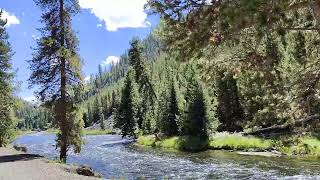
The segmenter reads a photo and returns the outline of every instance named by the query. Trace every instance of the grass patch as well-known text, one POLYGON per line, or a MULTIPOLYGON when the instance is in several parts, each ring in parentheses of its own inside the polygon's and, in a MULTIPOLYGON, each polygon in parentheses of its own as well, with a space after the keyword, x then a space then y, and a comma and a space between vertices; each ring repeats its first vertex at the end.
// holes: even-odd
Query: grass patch
POLYGON ((35 131, 29 130, 15 130, 14 133, 14 138, 18 138, 17 137, 29 134, 35 133, 35 131))
POLYGON ((305 156, 316 157, 320 157, 320 141, 318 138, 310 136, 303 136, 305 137, 291 138, 286 138, 286 140, 278 140, 275 144, 276 149, 277 149, 284 154, 291 156, 305 156))
POLYGON ((59 130, 57 129, 49 129, 45 131, 48 133, 51 134, 58 134, 59 130))
POLYGON ((85 130, 83 131, 84 135, 107 135, 114 134, 116 133, 111 130, 85 130))
POLYGON ((147 136, 141 136, 137 139, 137 143, 140 145, 146 146, 150 146, 154 147, 155 145, 155 137, 151 135, 147 136))
POLYGON ((195 152, 208 149, 223 150, 229 150, 252 151, 265 151, 276 150, 286 155, 308 156, 313 157, 320 157, 320 139, 312 136, 298 137, 293 136, 283 137, 280 139, 266 139, 250 136, 243 136, 239 134, 217 133, 208 141, 201 139, 197 137, 175 137, 165 138, 159 141, 156 141, 153 135, 144 136, 140 136, 137 140, 137 144, 145 146, 149 146, 157 148, 172 149, 183 151, 188 151, 195 152))
POLYGON ((208 141, 200 138, 198 137, 188 137, 190 136, 174 137, 166 138, 159 141, 156 141, 154 136, 150 135, 148 136, 140 136, 136 142, 140 145, 156 147, 158 148, 173 149, 184 151, 189 151, 194 152, 203 150, 207 149, 208 143, 208 141))
POLYGON ((209 144, 209 148, 212 149, 236 150, 257 151, 263 151, 268 150, 273 147, 271 146, 273 145, 271 140, 265 140, 260 138, 243 136, 236 134, 227 134, 223 135, 218 135, 211 138, 209 144))
MULTIPOLYGON (((114 134, 116 133, 111 130, 103 130, 97 129, 93 129, 91 130, 83 130, 83 135, 107 135, 114 134)), ((45 132, 52 134, 56 134, 60 131, 57 129, 49 129, 45 132)))

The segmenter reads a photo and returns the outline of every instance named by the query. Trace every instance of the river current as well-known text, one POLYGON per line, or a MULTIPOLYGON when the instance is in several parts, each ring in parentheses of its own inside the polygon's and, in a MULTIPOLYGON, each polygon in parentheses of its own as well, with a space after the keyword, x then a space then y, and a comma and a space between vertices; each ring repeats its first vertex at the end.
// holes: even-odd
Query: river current
MULTIPOLYGON (((117 135, 102 135, 98 136, 84 136, 85 143, 80 154, 75 154, 69 151, 67 163, 69 164, 86 165, 91 167, 102 175, 107 179, 170 179, 257 179, 261 180, 266 179, 320 179, 320 159, 312 159, 281 157, 267 157, 240 155, 234 152, 216 151, 209 151, 198 153, 185 153, 172 151, 172 152, 136 146, 132 144, 130 140, 124 139, 117 135)), ((22 144, 28 147, 28 153, 33 153, 41 155, 51 159, 57 159, 58 153, 55 147, 55 135, 43 133, 38 133, 27 135, 20 137, 13 142, 13 144, 22 144)))

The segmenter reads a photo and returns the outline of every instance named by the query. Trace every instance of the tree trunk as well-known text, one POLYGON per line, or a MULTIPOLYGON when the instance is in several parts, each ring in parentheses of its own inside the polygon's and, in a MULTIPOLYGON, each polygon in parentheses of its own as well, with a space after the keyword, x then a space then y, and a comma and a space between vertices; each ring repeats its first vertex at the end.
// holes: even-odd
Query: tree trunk
POLYGON ((67 148, 65 144, 63 144, 62 146, 61 144, 60 151, 60 161, 64 163, 66 163, 67 157, 67 148))
MULTIPOLYGON (((61 102, 59 105, 64 106, 60 109, 62 110, 59 122, 61 133, 61 139, 60 156, 60 160, 65 163, 66 162, 67 154, 67 135, 66 135, 68 130, 67 127, 67 98, 66 93, 67 95, 66 88, 66 79, 67 81, 66 72, 66 61, 65 57, 61 56, 60 63, 60 72, 61 80, 60 84, 61 102)), ((61 48, 64 48, 65 44, 65 35, 64 14, 64 0, 60 0, 60 44, 61 48)))
POLYGON ((319 119, 320 116, 317 114, 309 116, 306 118, 298 120, 293 123, 287 124, 271 127, 265 128, 250 132, 251 133, 245 133, 245 135, 253 135, 258 136, 269 137, 274 136, 287 134, 294 133, 294 129, 297 127, 302 127, 307 124, 309 124, 319 119))

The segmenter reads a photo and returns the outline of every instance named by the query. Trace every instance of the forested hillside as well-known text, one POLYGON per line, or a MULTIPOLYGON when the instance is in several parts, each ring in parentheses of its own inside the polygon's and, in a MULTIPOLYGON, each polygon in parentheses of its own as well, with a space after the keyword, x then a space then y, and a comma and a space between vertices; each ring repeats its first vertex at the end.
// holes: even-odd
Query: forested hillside
MULTIPOLYGON (((72 17, 79 12, 78 1, 48 1, 40 0, 36 2, 43 12, 41 19, 44 25, 40 30, 42 37, 38 40, 33 59, 29 61, 32 72, 30 83, 40 87, 37 94, 42 103, 41 107, 33 107, 23 102, 14 115, 20 119, 17 127, 23 129, 45 129, 53 127, 60 129, 57 141, 61 151, 61 160, 66 161, 66 150, 72 146, 78 153, 81 149, 82 128, 100 124, 101 129, 119 130, 124 137, 140 137, 146 135, 153 135, 156 141, 172 137, 182 138, 183 142, 203 143, 206 147, 210 138, 217 132, 239 133, 264 137, 290 136, 300 134, 319 137, 319 117, 320 105, 319 82, 320 78, 319 59, 320 6, 318 1, 303 1, 287 0, 279 1, 257 0, 217 1, 194 0, 188 1, 174 0, 170 1, 156 0, 149 0, 146 6, 146 11, 159 15, 161 20, 148 36, 142 39, 134 38, 129 42, 130 46, 122 55, 119 62, 108 67, 99 66, 95 75, 91 75, 90 81, 83 83, 81 71, 82 64, 78 50, 78 40, 72 29, 72 17), (113 125, 107 127, 105 123, 113 125)), ((0 146, 14 125, 10 113, 15 109, 10 101, 12 94, 10 64, 11 51, 4 28, 5 22, 1 22, 0 43, 1 62, 0 66, 1 100, 1 119, 6 119, 5 124, 0 124, 0 146)))
MULTIPOLYGON (((130 48, 122 55, 118 64, 114 64, 106 70, 100 64, 97 75, 91 75, 90 81, 85 86, 85 90, 79 100, 83 110, 83 117, 86 127, 96 123, 101 123, 101 128, 106 119, 113 114, 116 115, 115 127, 123 130, 124 135, 152 134, 158 131, 168 136, 181 135, 202 135, 206 137, 212 132, 218 131, 241 132, 248 132, 293 123, 318 114, 319 101, 318 88, 317 52, 319 40, 316 29, 316 16, 306 6, 291 10, 283 9, 287 2, 270 4, 270 9, 266 15, 258 9, 268 5, 256 1, 254 5, 244 3, 240 6, 255 14, 251 19, 249 15, 240 16, 238 11, 228 13, 206 14, 211 10, 220 7, 225 13, 232 9, 232 3, 225 6, 217 4, 209 5, 199 0, 198 5, 180 2, 171 7, 169 2, 149 1, 149 7, 163 17, 159 26, 153 30, 149 36, 142 40, 135 38, 130 42, 130 48), (187 8, 191 9, 189 13, 184 15, 175 13, 187 8), (198 14, 203 16, 199 21, 193 20, 198 14), (222 21, 222 17, 229 19, 222 21), (209 29, 216 28, 215 32, 209 29), (221 20, 220 24, 214 22, 221 20), (212 21, 205 18, 212 18, 212 21)), ((300 130, 307 131, 306 127, 296 127, 300 130)), ((298 130, 294 127, 293 131, 298 130)))
POLYGON ((14 111, 14 114, 17 120, 17 128, 23 130, 46 130, 51 127, 53 116, 52 118, 52 113, 44 107, 39 106, 38 104, 32 103, 27 102, 17 98, 16 103, 16 107, 14 111))

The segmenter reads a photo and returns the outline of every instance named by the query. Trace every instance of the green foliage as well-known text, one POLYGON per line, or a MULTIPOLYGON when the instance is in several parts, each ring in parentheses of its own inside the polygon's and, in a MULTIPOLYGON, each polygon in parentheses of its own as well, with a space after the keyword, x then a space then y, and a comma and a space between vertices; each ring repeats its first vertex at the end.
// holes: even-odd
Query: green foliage
POLYGON ((2 10, 0 13, 0 148, 6 145, 12 136, 12 131, 14 127, 14 120, 12 116, 12 109, 14 104, 13 100, 12 89, 12 82, 11 63, 11 59, 12 53, 11 48, 8 41, 8 36, 6 32, 5 26, 7 22, 3 20, 2 15, 2 10))
POLYGON ((101 111, 101 113, 100 117, 101 115, 100 120, 100 128, 103 130, 105 130, 105 125, 104 121, 105 121, 104 115, 101 111))
POLYGON ((238 92, 238 88, 237 83, 232 74, 231 74, 227 72, 229 74, 224 74, 224 72, 220 70, 219 70, 218 74, 216 78, 216 89, 218 104, 217 110, 218 118, 221 124, 218 128, 218 131, 224 131, 233 132, 237 131, 239 132, 243 130, 242 125, 242 123, 244 119, 244 113, 242 105, 240 104, 240 100, 238 92))
POLYGON ((155 137, 151 135, 147 136, 141 136, 137 139, 137 143, 140 145, 149 146, 155 146, 155 137))
POLYGON ((123 137, 127 136, 131 136, 135 137, 135 133, 136 123, 135 119, 136 117, 136 106, 134 100, 134 90, 133 83, 131 77, 131 73, 128 73, 125 82, 122 92, 122 95, 119 107, 116 114, 116 120, 115 127, 120 129, 123 137))
POLYGON ((14 111, 14 115, 18 120, 17 128, 19 129, 26 130, 44 130, 49 129, 51 125, 53 120, 52 112, 46 108, 38 105, 23 101, 24 100, 16 99, 17 105, 14 111))
POLYGON ((186 116, 183 120, 181 128, 181 133, 182 135, 191 136, 198 136, 203 138, 207 138, 208 137, 207 128, 208 123, 207 114, 206 103, 204 98, 204 94, 200 83, 196 76, 195 71, 192 67, 190 68, 189 69, 189 76, 187 79, 188 83, 187 87, 186 98, 187 105, 186 110, 186 116))
POLYGON ((73 148, 76 153, 80 153, 81 149, 81 146, 83 143, 82 137, 83 133, 83 128, 84 126, 82 110, 79 107, 75 106, 70 105, 72 104, 67 104, 67 112, 68 112, 66 120, 68 121, 61 125, 59 120, 61 116, 62 115, 58 113, 62 111, 58 108, 64 107, 62 106, 58 104, 58 105, 54 107, 55 113, 55 119, 54 124, 55 122, 56 127, 60 127, 57 136, 57 147, 62 147, 64 146, 69 147, 73 147, 73 148))
POLYGON ((294 138, 290 137, 280 137, 282 138, 276 140, 274 144, 277 149, 284 154, 292 156, 293 155, 305 156, 316 157, 320 157, 320 142, 319 138, 310 136, 303 136, 301 137, 294 138))
POLYGON ((82 141, 81 137, 83 125, 82 121, 83 117, 82 113, 76 105, 80 99, 80 94, 82 87, 81 67, 82 65, 78 52, 78 41, 72 29, 72 17, 79 12, 80 7, 77 0, 66 1, 62 0, 58 1, 54 0, 35 0, 35 3, 40 7, 43 12, 41 20, 45 27, 38 29, 43 36, 38 40, 32 60, 29 61, 32 73, 29 79, 30 86, 39 87, 38 95, 42 101, 49 107, 53 108, 54 115, 55 119, 54 123, 60 130, 57 139, 57 145, 60 150, 60 160, 66 162, 68 148, 72 145, 75 152, 80 152, 82 141))
POLYGON ((164 92, 161 96, 159 101, 161 108, 159 108, 159 113, 160 115, 158 125, 160 128, 160 132, 161 132, 166 136, 175 136, 179 134, 178 122, 178 118, 180 114, 178 105, 176 92, 174 84, 174 82, 171 82, 171 84, 169 88, 169 93, 168 95, 164 89, 163 93, 164 92))
POLYGON ((305 38, 304 34, 300 31, 296 34, 295 38, 295 42, 293 55, 295 60, 299 63, 303 65, 306 65, 307 52, 305 42, 306 41, 305 38))
POLYGON ((181 137, 173 137, 165 139, 158 141, 156 141, 154 136, 142 136, 138 138, 137 143, 140 145, 156 147, 161 148, 170 149, 174 149, 184 151, 195 152, 200 151, 206 149, 208 145, 208 141, 198 137, 183 136, 181 137))
POLYGON ((142 49, 140 41, 136 38, 135 38, 130 42, 130 46, 131 46, 128 52, 128 55, 130 64, 134 70, 135 71, 135 75, 134 76, 136 81, 139 85, 139 91, 142 93, 147 94, 152 97, 153 96, 157 97, 156 96, 155 92, 148 76, 144 61, 142 58, 142 54, 141 54, 143 49, 142 49))
POLYGON ((131 66, 134 71, 134 78, 139 87, 139 91, 140 95, 141 96, 145 97, 141 99, 137 115, 138 120, 137 121, 139 126, 144 134, 152 133, 151 132, 152 127, 151 122, 153 117, 154 109, 153 110, 154 104, 154 99, 157 98, 156 94, 148 74, 148 69, 146 68, 146 64, 142 56, 143 48, 141 45, 141 43, 137 38, 133 38, 133 39, 130 43, 130 48, 128 51, 128 55, 129 61, 131 66))

